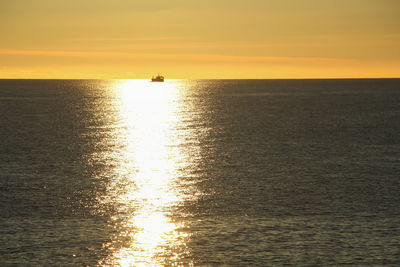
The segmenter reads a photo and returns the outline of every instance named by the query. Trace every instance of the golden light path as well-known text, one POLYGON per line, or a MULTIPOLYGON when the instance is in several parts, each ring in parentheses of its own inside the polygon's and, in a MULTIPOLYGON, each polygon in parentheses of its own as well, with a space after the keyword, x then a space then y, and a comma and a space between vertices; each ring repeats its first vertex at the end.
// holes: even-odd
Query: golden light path
POLYGON ((170 263, 176 262, 178 255, 173 248, 183 247, 186 234, 178 229, 182 226, 172 220, 169 216, 167 208, 181 201, 185 197, 177 192, 176 184, 179 170, 185 163, 179 145, 182 141, 176 133, 176 127, 179 120, 180 111, 178 102, 180 97, 179 82, 152 83, 147 80, 127 80, 116 83, 115 90, 120 119, 114 138, 120 147, 120 152, 114 156, 118 157, 115 169, 116 177, 115 186, 110 186, 110 190, 118 191, 117 200, 119 204, 120 214, 124 214, 122 218, 117 218, 122 225, 120 237, 126 237, 126 243, 116 248, 111 260, 113 265, 130 266, 159 266, 164 265, 167 259, 170 263))

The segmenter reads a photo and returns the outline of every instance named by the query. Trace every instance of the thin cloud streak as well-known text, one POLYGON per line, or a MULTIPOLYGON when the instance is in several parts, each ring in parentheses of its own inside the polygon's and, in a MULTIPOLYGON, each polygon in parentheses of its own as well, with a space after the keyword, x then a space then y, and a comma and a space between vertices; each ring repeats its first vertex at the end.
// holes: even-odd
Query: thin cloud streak
POLYGON ((116 57, 135 58, 161 60, 186 61, 195 62, 223 62, 252 63, 275 62, 298 62, 321 63, 327 63, 334 62, 336 63, 343 62, 341 63, 354 61, 353 59, 318 57, 278 57, 256 56, 237 56, 214 54, 171 54, 149 53, 146 54, 142 53, 110 52, 100 52, 78 51, 65 51, 43 50, 20 50, 4 49, 0 51, 0 55, 19 56, 17 55, 28 56, 49 56, 72 57, 116 57))
POLYGON ((282 49, 297 48, 307 48, 311 49, 316 48, 324 48, 341 47, 346 48, 364 46, 370 47, 375 46, 391 47, 400 45, 400 38, 377 38, 366 43, 365 41, 355 41, 351 39, 331 38, 318 38, 312 41, 300 41, 298 40, 294 41, 288 40, 284 41, 264 42, 193 42, 186 38, 182 37, 166 37, 154 38, 148 37, 150 38, 92 38, 70 39, 71 40, 82 42, 89 42, 88 44, 79 44, 79 49, 112 51, 119 50, 155 50, 178 49, 251 49, 256 48, 260 49, 265 48, 278 48, 282 49))
POLYGON ((171 36, 173 37, 150 37, 130 38, 117 38, 119 37, 113 38, 106 37, 104 38, 72 38, 66 40, 77 41, 88 41, 92 42, 99 41, 164 41, 175 40, 179 40, 188 39, 184 37, 175 37, 171 36))

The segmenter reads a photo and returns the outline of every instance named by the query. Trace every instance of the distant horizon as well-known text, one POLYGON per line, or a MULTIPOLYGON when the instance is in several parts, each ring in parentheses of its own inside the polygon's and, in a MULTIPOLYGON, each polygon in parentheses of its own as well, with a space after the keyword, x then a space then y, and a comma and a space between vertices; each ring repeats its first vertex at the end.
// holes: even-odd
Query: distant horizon
MULTIPOLYGON (((172 80, 361 80, 384 79, 400 79, 400 77, 323 77, 319 78, 166 78, 165 81, 172 80)), ((0 80, 147 80, 151 81, 151 78, 0 78, 0 80)))

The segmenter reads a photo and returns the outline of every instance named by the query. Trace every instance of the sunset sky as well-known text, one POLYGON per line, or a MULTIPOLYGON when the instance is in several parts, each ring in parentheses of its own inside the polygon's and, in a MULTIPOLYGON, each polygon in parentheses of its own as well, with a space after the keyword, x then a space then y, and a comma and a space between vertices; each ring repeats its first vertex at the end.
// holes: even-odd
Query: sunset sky
POLYGON ((0 78, 147 78, 159 72, 165 74, 167 78, 303 78, 400 77, 400 1, 396 0, 203 0, 115 0, 0 0, 0 78))

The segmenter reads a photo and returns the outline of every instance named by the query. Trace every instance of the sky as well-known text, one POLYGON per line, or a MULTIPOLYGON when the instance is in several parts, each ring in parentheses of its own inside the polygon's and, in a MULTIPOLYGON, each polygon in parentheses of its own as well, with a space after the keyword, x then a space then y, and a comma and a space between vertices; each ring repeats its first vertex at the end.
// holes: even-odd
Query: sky
POLYGON ((159 72, 170 78, 206 79, 211 78, 367 78, 400 77, 400 1, 396 0, 170 0, 17 0, 0 0, 0 78, 148 78, 159 72))

